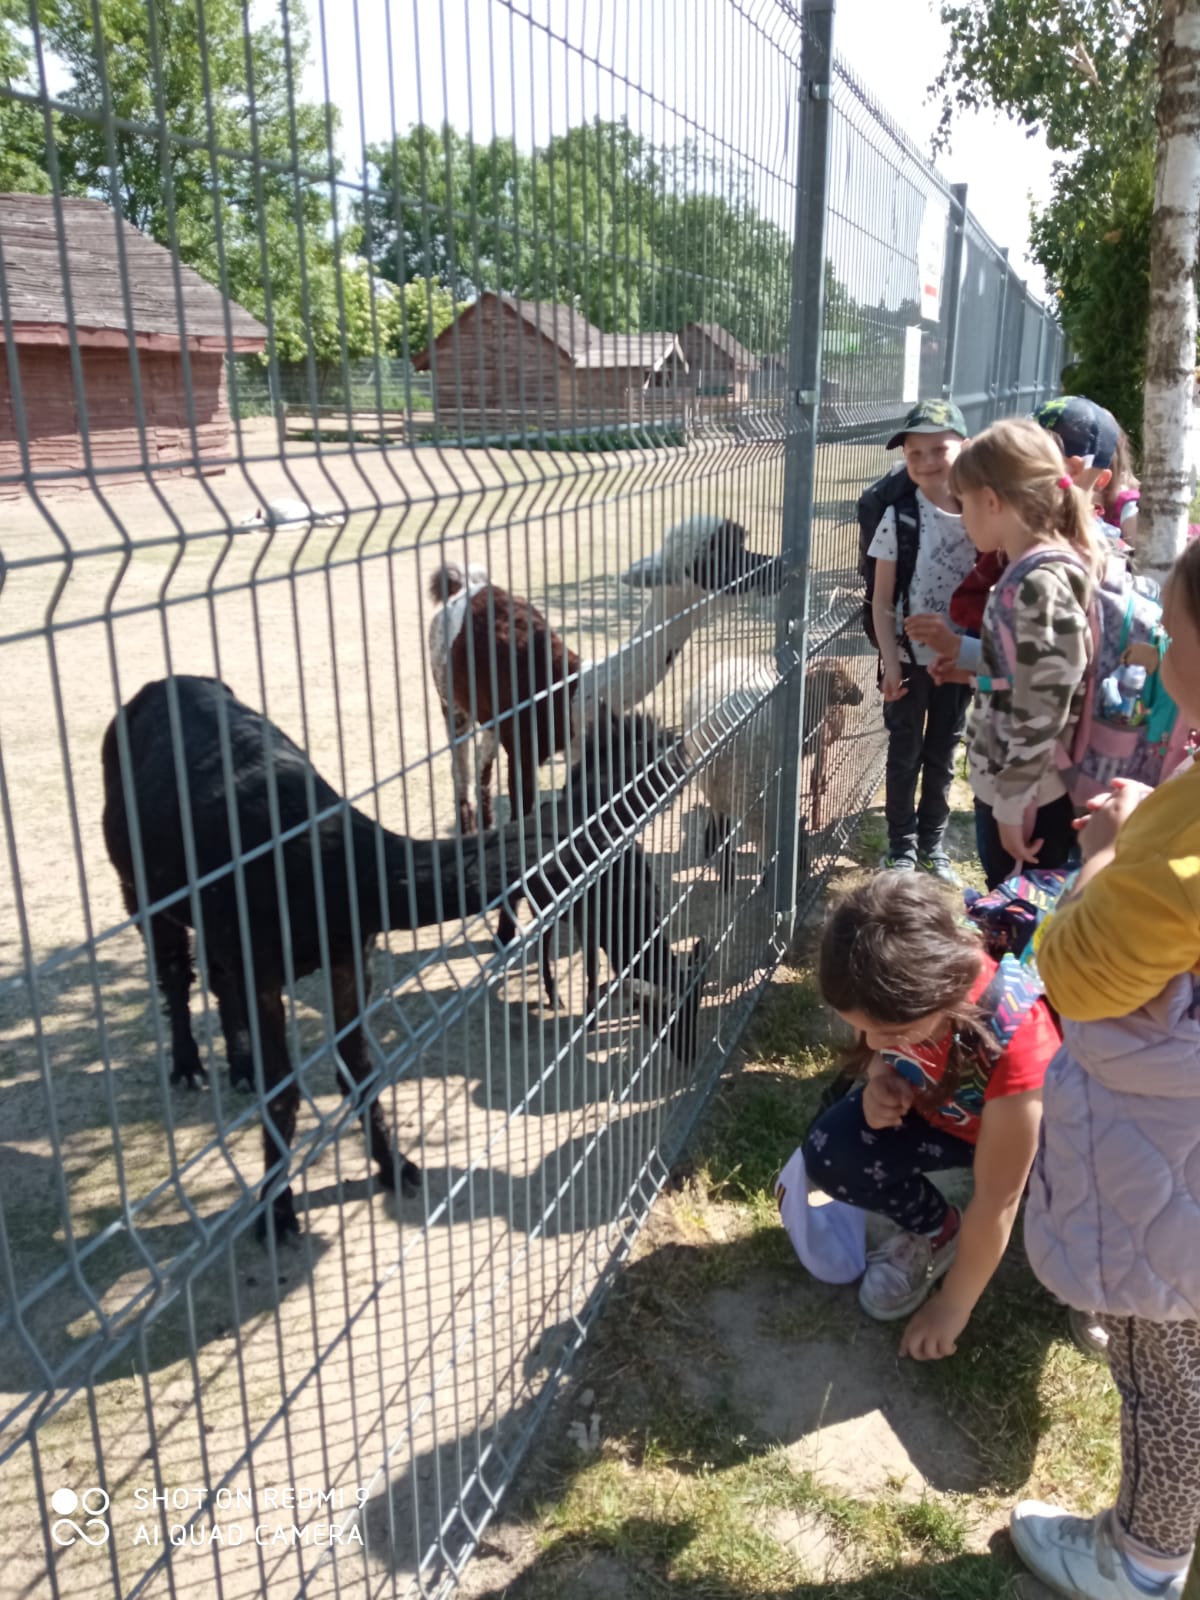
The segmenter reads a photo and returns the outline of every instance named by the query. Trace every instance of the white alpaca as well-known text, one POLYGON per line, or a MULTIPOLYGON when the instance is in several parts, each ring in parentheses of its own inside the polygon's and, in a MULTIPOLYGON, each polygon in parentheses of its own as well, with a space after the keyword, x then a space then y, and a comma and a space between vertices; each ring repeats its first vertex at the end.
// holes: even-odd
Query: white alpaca
POLYGON ((348 519, 348 512, 320 510, 299 499, 284 497, 268 501, 244 516, 236 526, 239 531, 247 531, 259 527, 268 527, 274 530, 311 526, 343 527, 348 519))

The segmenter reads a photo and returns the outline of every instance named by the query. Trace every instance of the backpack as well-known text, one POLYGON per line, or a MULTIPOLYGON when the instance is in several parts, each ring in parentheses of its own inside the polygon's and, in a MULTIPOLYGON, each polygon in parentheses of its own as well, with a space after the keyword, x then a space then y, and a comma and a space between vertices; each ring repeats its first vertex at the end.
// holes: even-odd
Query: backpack
POLYGON ((1038 924, 1054 909, 1073 873, 1073 868, 1031 869, 1008 878, 994 889, 986 892, 968 888, 963 891, 967 916, 982 932, 986 951, 998 962, 1009 953, 1031 972, 1031 942, 1038 924))
POLYGON ((917 558, 919 538, 919 511, 916 498, 916 488, 903 465, 899 465, 861 493, 857 507, 859 526, 859 575, 866 581, 861 621, 867 637, 875 649, 879 648, 872 613, 876 560, 868 554, 870 545, 886 510, 893 506, 896 514, 897 564, 894 601, 897 607, 906 607, 917 558))
MULTIPOLYGON (((1002 1055, 1036 1003, 1043 995, 1040 981, 1010 952, 999 958, 996 971, 977 1003, 987 1027, 998 1045, 998 1055, 1002 1055)), ((857 1074, 842 1071, 824 1089, 809 1128, 813 1125, 827 1109, 845 1096, 862 1080, 857 1074)), ((986 1064, 985 1081, 993 1063, 989 1060, 986 1064)))
MULTIPOLYGON (((1162 627, 1157 584, 1131 576, 1121 559, 1112 557, 1094 591, 1089 610, 1093 651, 1085 680, 1083 706, 1069 747, 1059 744, 1054 755, 1073 803, 1080 806, 1108 789, 1115 778, 1128 778, 1154 787, 1178 766, 1187 752, 1191 732, 1162 683, 1159 667, 1169 641, 1162 627), (1146 668, 1145 685, 1131 711, 1107 712, 1099 693, 1100 686, 1129 663, 1146 668)), ((1013 613, 1022 580, 1037 566, 1054 561, 1086 570, 1080 558, 1059 546, 1039 546, 1008 566, 993 590, 993 616, 998 651, 1010 674, 1017 655, 1013 613)), ((1011 687, 1011 676, 978 679, 979 691, 984 694, 1011 687)))

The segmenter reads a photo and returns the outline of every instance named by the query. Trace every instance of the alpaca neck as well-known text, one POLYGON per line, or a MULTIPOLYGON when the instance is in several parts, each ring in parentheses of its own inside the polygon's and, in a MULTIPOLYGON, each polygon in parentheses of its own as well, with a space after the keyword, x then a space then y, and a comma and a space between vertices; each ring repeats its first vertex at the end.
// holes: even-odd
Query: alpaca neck
MULTIPOLYGON (((381 832, 386 892, 386 927, 392 930, 410 930, 477 914, 520 878, 520 851, 510 829, 493 829, 478 835, 440 839, 415 839, 385 831, 381 832)), ((368 932, 385 932, 384 911, 379 890, 375 828, 369 824, 371 836, 355 844, 361 921, 368 932)))
POLYGON ((655 589, 643 617, 629 639, 602 660, 581 665, 578 697, 586 716, 597 700, 604 700, 613 711, 630 711, 662 682, 671 668, 675 657, 690 638, 702 615, 698 602, 705 591, 690 582, 655 589))

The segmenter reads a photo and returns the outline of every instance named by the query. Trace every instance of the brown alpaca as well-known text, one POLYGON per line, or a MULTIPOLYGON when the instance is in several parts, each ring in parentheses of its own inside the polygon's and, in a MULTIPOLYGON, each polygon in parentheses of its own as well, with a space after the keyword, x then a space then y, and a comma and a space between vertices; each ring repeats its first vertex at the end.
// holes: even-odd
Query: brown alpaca
POLYGON ((831 746, 844 735, 847 717, 846 707, 862 704, 863 691, 848 669, 850 664, 833 657, 810 667, 805 687, 803 742, 805 751, 813 756, 810 786, 810 827, 819 832, 821 800, 828 788, 828 759, 831 746))
MULTIPOLYGON (((480 753, 480 826, 492 827, 491 779, 497 741, 508 757, 508 789, 514 818, 531 812, 538 803, 537 768, 571 745, 570 688, 578 676, 580 661, 533 604, 489 582, 481 569, 445 564, 434 573, 429 586, 430 597, 444 609, 434 623, 430 637, 433 675, 457 739, 467 739, 475 722, 493 734, 480 753)), ((464 754, 469 774, 470 748, 468 743, 455 745, 456 779, 460 826, 466 833, 476 829, 471 780, 461 781, 459 756, 464 754)))

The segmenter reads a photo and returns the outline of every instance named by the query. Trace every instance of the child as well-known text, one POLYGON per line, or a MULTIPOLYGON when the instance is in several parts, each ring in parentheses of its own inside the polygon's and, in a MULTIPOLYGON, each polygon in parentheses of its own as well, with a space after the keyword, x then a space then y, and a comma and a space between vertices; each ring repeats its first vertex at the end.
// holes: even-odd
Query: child
MULTIPOLYGON (((1144 1594, 1180 1597, 1200 1515, 1200 1018, 1196 1005, 1200 952, 1200 768, 1193 764, 1153 791, 1128 783, 1093 804, 1081 838, 1085 861, 1076 890, 1045 926, 1037 961, 1049 998, 1064 1018, 1065 1047, 1047 1074, 1044 1140, 1035 1168, 1026 1219, 1026 1242, 1033 1269, 1051 1290, 1076 1308, 1098 1307, 1109 1336, 1107 1354, 1121 1398, 1122 1477, 1116 1508, 1088 1522, 1032 1501, 1015 1507, 1013 1539, 1025 1562, 1061 1594, 1133 1600, 1144 1594)), ((1164 685, 1188 721, 1200 724, 1200 543, 1193 543, 1178 558, 1164 590, 1164 627, 1172 639, 1161 668, 1164 685)))
POLYGON ((1097 529, 1116 546, 1122 541, 1118 526, 1113 528, 1105 518, 1103 507, 1114 482, 1120 443, 1124 436, 1118 423, 1110 412, 1085 396, 1069 395, 1046 402, 1034 414, 1034 420, 1055 437, 1061 448, 1067 474, 1095 505, 1097 529))
POLYGON ((1002 551, 1006 570, 992 591, 984 614, 978 674, 968 736, 968 755, 985 879, 992 889, 1027 863, 1050 869, 1066 865, 1075 845, 1074 810, 1056 758, 1079 718, 1092 638, 1088 613, 1092 579, 1100 561, 1088 496, 1071 482, 1057 446, 1034 421, 1006 420, 992 425, 958 455, 950 476, 972 541, 980 551, 1002 551), (999 636, 999 617, 1004 616, 1014 635, 1016 660, 1006 660, 999 636), (1063 557, 1029 566, 1021 558, 1049 546, 1063 557))
POLYGON ((937 652, 903 638, 906 612, 945 610, 954 590, 971 569, 975 554, 964 532, 959 507, 949 487, 950 472, 967 432, 960 410, 948 401, 925 401, 913 408, 887 448, 903 447, 906 469, 916 488, 919 523, 916 563, 907 594, 895 595, 898 550, 895 509, 885 511, 867 552, 875 564, 872 616, 881 654, 884 719, 889 738, 886 775, 886 815, 889 844, 882 865, 907 872, 920 868, 950 882, 957 882, 944 848, 954 754, 963 731, 970 693, 961 683, 935 684, 927 671, 937 652), (918 782, 922 785, 919 811, 915 802, 918 782))
POLYGON ((1120 541, 1131 549, 1136 548, 1140 499, 1140 485, 1132 469, 1132 450, 1124 430, 1118 429, 1118 443, 1111 462, 1111 480, 1099 497, 1101 514, 1105 522, 1117 531, 1120 541))
POLYGON ((858 1297, 865 1312, 881 1321, 911 1317, 901 1342, 901 1353, 927 1360, 953 1354, 960 1334, 1004 1254, 1036 1147, 1040 1115, 1040 1085, 1060 1039, 1042 1000, 1029 1004, 1003 1050, 979 1003, 987 993, 993 1013, 1003 1009, 993 984, 997 969, 954 901, 929 879, 883 873, 841 899, 826 925, 818 964, 823 998, 859 1036, 850 1062, 866 1074, 865 1083, 833 1104, 813 1123, 804 1148, 804 1165, 811 1182, 838 1200, 888 1216, 903 1230, 870 1254, 858 1297), (961 1215, 924 1174, 966 1166, 974 1167, 974 1196, 961 1215), (942 1293, 925 1303, 933 1284, 945 1277, 942 1293))

